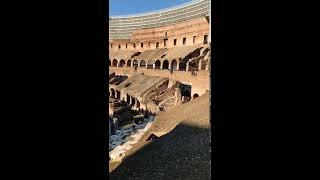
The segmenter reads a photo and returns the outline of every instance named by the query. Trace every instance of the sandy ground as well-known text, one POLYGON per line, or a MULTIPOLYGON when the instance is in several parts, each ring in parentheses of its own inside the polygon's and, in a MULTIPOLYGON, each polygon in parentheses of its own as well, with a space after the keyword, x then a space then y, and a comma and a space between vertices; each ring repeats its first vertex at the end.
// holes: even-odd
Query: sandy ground
POLYGON ((156 117, 154 123, 141 139, 139 143, 135 144, 133 148, 127 154, 123 162, 115 162, 109 164, 109 173, 110 179, 210 179, 210 170, 211 164, 210 159, 210 129, 209 114, 210 110, 209 103, 209 94, 204 95, 187 103, 164 112, 160 112, 156 117), (146 140, 152 132, 161 138, 151 142, 146 140))

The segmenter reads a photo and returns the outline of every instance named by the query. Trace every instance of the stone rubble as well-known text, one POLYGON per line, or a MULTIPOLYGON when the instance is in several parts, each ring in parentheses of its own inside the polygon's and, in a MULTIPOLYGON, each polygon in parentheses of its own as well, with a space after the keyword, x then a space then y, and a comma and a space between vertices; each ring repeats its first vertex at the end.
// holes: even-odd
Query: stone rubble
POLYGON ((155 117, 151 115, 148 119, 144 119, 142 123, 140 124, 133 124, 129 127, 121 128, 117 130, 115 135, 111 135, 109 139, 109 151, 110 161, 120 160, 124 157, 125 153, 126 152, 131 149, 132 145, 138 142, 142 135, 149 129, 152 124, 155 117), (129 138, 134 139, 129 141, 129 138))

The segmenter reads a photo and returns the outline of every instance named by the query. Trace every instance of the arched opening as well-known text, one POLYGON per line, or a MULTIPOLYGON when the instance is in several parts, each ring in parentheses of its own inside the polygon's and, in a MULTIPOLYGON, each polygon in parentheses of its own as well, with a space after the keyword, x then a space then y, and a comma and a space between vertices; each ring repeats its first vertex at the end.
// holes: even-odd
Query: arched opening
POLYGON ((127 93, 127 101, 126 101, 129 105, 130 101, 130 97, 127 93))
POLYGON ((193 96, 193 99, 200 97, 199 96, 196 92, 193 96))
POLYGON ((118 91, 116 91, 116 98, 119 99, 120 99, 120 92, 118 91))
POLYGON ((177 68, 177 61, 175 59, 171 61, 171 69, 176 70, 177 68))
POLYGON ((156 60, 155 63, 155 69, 160 69, 161 65, 161 64, 160 60, 156 60))
POLYGON ((114 98, 115 97, 115 93, 114 89, 111 89, 111 97, 114 98))
POLYGON ((137 104, 136 106, 139 110, 140 108, 140 103, 137 99, 137 104))
POLYGON ((120 60, 119 65, 119 67, 123 67, 125 64, 125 60, 121 59, 123 60, 120 60))
POLYGON ((127 63, 127 67, 131 67, 131 60, 128 60, 127 63))
POLYGON ((116 67, 118 62, 115 58, 112 63, 112 66, 115 67, 116 67))
POLYGON ((204 42, 202 43, 207 44, 208 42, 208 35, 204 35, 204 42))
POLYGON ((131 97, 132 101, 131 105, 134 106, 135 104, 135 98, 133 97, 131 97))
POLYGON ((153 69, 154 60, 153 62, 153 60, 149 60, 147 64, 147 69, 153 69))
POLYGON ((136 67, 138 67, 138 61, 136 60, 133 61, 133 66, 136 67))
POLYGON ((144 60, 141 60, 140 63, 140 67, 146 67, 146 64, 144 60))
POLYGON ((168 60, 164 60, 163 63, 162 69, 168 69, 169 68, 169 64, 168 60))

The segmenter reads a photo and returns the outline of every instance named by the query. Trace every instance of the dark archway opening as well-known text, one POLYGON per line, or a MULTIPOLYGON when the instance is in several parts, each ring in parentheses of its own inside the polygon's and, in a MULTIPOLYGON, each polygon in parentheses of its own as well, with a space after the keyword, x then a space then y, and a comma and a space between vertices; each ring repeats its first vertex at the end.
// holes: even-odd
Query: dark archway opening
POLYGON ((168 69, 169 67, 169 63, 166 59, 164 62, 163 60, 163 64, 162 69, 168 69))
POLYGON ((128 60, 127 63, 127 67, 131 67, 131 60, 128 60))
POLYGON ((114 67, 116 67, 118 62, 116 59, 114 59, 112 65, 114 67))
POLYGON ((176 70, 177 68, 177 61, 176 60, 172 60, 171 64, 171 68, 172 70, 176 70))
POLYGON ((160 69, 161 65, 161 63, 158 59, 155 63, 155 69, 160 69))
POLYGON ((119 67, 123 67, 125 65, 125 61, 122 59, 121 61, 120 59, 119 66, 119 67))
POLYGON ((144 60, 141 60, 140 63, 140 67, 146 67, 146 64, 144 60))

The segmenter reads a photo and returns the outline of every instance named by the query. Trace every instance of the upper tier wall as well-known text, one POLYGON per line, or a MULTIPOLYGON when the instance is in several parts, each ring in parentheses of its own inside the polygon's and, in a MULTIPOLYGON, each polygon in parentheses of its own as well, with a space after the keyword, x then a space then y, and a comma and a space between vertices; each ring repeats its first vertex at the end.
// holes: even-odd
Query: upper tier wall
POLYGON ((120 16, 113 16, 109 17, 109 38, 114 40, 115 39, 130 39, 131 34, 136 30, 140 29, 160 27, 183 22, 198 18, 203 17, 209 16, 210 12, 210 0, 194 0, 189 2, 188 2, 172 7, 155 11, 137 14, 128 15, 120 16))
POLYGON ((142 29, 134 31, 130 40, 109 40, 109 51, 126 50, 138 50, 136 51, 153 50, 159 48, 170 48, 186 46, 191 46, 197 44, 203 44, 207 42, 210 37, 208 37, 210 28, 209 27, 210 25, 207 18, 200 18, 177 24, 160 27, 154 28, 142 29))

